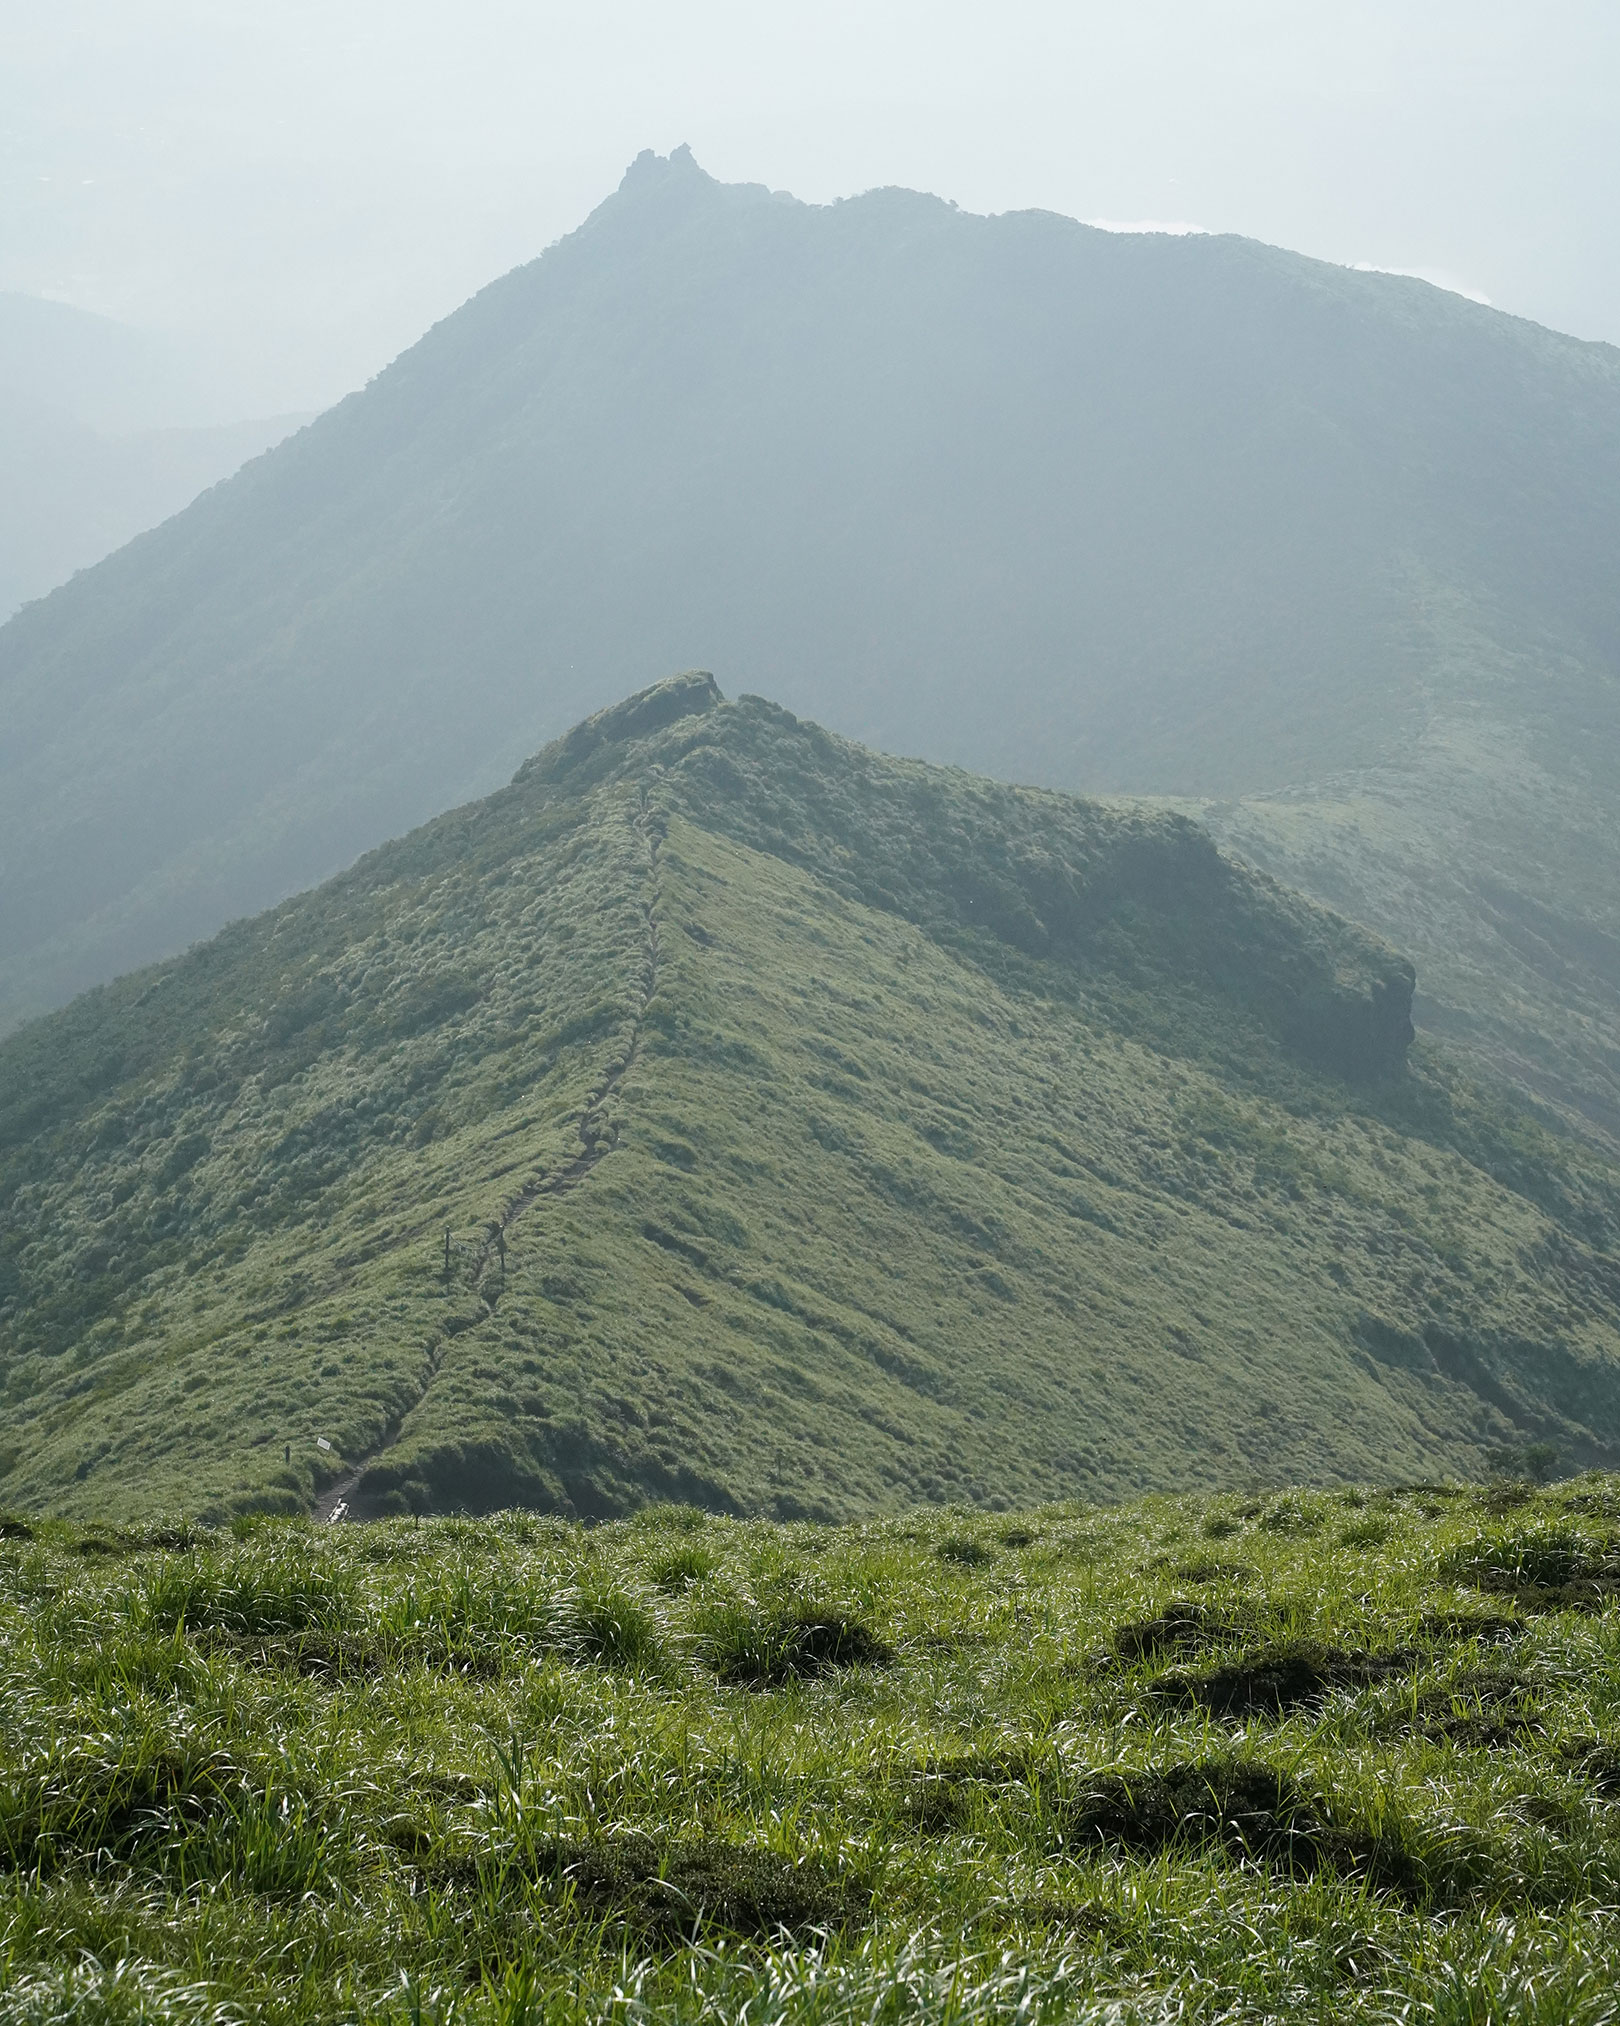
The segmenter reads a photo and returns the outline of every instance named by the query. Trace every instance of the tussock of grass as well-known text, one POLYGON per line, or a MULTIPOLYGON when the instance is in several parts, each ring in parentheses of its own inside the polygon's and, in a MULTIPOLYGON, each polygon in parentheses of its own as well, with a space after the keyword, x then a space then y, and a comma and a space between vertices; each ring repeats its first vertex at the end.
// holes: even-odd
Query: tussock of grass
POLYGON ((1362 1689, 1410 1666, 1412 1656, 1400 1653, 1377 1655, 1311 1642, 1300 1642, 1263 1648, 1221 1665, 1202 1670, 1169 1672, 1152 1684, 1155 1696, 1207 1710, 1217 1720, 1230 1721, 1318 1706, 1332 1694, 1362 1689))
POLYGON ((138 1610, 150 1625, 162 1630, 218 1631, 246 1636, 335 1628, 353 1611, 357 1592, 349 1571, 329 1568, 287 1549, 250 1560, 240 1557, 221 1563, 212 1557, 162 1560, 141 1582, 138 1610))
POLYGON ((711 1575, 717 1566, 715 1555, 698 1543, 683 1542, 656 1557, 649 1566, 648 1575, 658 1589, 667 1593, 679 1592, 711 1575))
POLYGON ((891 1649, 871 1628, 838 1609, 801 1601, 781 1610, 730 1604, 713 1607, 698 1621, 699 1636, 718 1679, 724 1684, 756 1687, 777 1686, 792 1680, 807 1680, 842 1669, 887 1666, 894 1657, 891 1649))
POLYGON ((941 1541, 935 1549, 936 1556, 942 1561, 964 1567, 980 1567, 993 1559, 994 1551, 988 1544, 974 1536, 952 1534, 941 1541))
POLYGON ((630 1945, 668 1949, 718 1935, 759 1938, 845 1930, 865 1922, 871 1894, 813 1853, 795 1857, 710 1836, 674 1838, 634 1830, 591 1837, 529 1840, 493 1858, 485 1854, 424 1870, 428 1885, 443 1891, 464 1887, 497 1899, 510 1892, 515 1876, 540 1888, 569 1919, 624 1929, 630 1945))
POLYGON ((1127 1660, 1138 1660, 1163 1654, 1197 1651, 1232 1639, 1240 1627, 1229 1616, 1197 1602, 1176 1601, 1153 1617, 1116 1627, 1109 1638, 1114 1653, 1127 1660))
POLYGON ((1308 1796, 1290 1776, 1260 1761, 1232 1759, 1175 1763, 1163 1769, 1095 1776, 1069 1815, 1070 1842, 1082 1846, 1092 1839, 1139 1855, 1214 1846, 1237 1859, 1278 1866, 1291 1874, 1308 1875, 1335 1861, 1348 1869, 1370 1854, 1376 1862, 1368 1877, 1380 1886, 1392 1883, 1392 1868, 1380 1853, 1330 1825, 1320 1801, 1308 1796))
POLYGON ((1500 1535, 1484 1536, 1458 1547, 1448 1559, 1448 1572, 1481 1591, 1515 1600, 1524 1611, 1601 1610, 1620 1595, 1620 1552, 1567 1524, 1524 1528, 1500 1535))

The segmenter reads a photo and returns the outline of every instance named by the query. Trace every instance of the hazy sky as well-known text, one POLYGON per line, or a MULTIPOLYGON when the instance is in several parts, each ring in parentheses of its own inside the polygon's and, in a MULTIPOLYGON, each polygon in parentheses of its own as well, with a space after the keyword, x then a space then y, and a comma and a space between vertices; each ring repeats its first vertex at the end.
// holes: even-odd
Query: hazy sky
POLYGON ((315 406, 358 383, 469 293, 579 223, 640 149, 688 142, 710 173, 824 200, 887 182, 928 189, 982 212, 1038 206, 1117 224, 1149 221, 1244 233, 1336 260, 1422 272, 1561 329, 1620 343, 1620 0, 1065 0, 877 0, 776 4, 771 0, 455 0, 0 0, 0 284, 206 340, 247 409, 315 406))

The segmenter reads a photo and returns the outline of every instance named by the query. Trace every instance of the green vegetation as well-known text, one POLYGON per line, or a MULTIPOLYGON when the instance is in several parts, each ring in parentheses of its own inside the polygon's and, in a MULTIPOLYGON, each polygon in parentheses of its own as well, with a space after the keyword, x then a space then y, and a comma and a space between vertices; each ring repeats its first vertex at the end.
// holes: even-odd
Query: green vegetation
POLYGON ((873 745, 1069 790, 1223 798, 1206 812, 1222 838, 1414 956, 1425 981, 1417 1020, 1616 1149, 1620 1130, 1620 358, 1400 277, 1354 273, 1232 238, 1108 235, 1047 214, 979 218, 900 190, 821 208, 710 180, 681 152, 643 159, 583 228, 449 317, 371 385, 177 518, 0 628, 0 1028, 328 875, 374 844, 492 787, 566 724, 688 657, 873 745))
POLYGON ((0 2020, 7 2026, 333 2022, 754 2022, 1361 2021, 1420 2026, 1610 2026, 1620 1937, 1620 1480, 1591 1476, 1555 1487, 1366 1489, 884 1518, 844 1530, 732 1520, 667 1506, 594 1529, 526 1514, 329 1527, 262 1518, 214 1534, 187 1525, 0 1522, 0 2020))
MULTIPOLYGON (((881 758, 695 675, 650 690, 549 747, 504 791, 371 856, 349 874, 170 963, 94 993, 0 1045, 0 1497, 15 1507, 115 1520, 167 1505, 206 1518, 345 1503, 352 1514, 531 1506, 600 1519, 654 1499, 821 1521, 951 1499, 991 1507, 1137 1490, 1605 1465, 1620 1446, 1620 1177, 1594 1151, 1476 1089, 1425 1047, 1404 1067, 1409 968, 1373 939, 1222 859, 1190 823, 881 758)), ((737 1662, 771 1671, 800 1637, 786 1625, 737 1662)), ((671 1591, 706 1574, 697 1550, 665 1571, 671 1591)), ((942 1545, 971 1568, 975 1539, 942 1545)))
POLYGON ((1616 684, 1567 671, 1554 683, 1531 656, 1507 656, 1477 636, 1430 681, 1423 731, 1371 764, 1326 783, 1227 803, 1187 805, 1227 848, 1391 937, 1415 960, 1423 984, 1414 1012, 1417 1023, 1492 1077, 1501 1077, 1614 1150, 1620 1146, 1620 823, 1614 793, 1620 738, 1616 684))

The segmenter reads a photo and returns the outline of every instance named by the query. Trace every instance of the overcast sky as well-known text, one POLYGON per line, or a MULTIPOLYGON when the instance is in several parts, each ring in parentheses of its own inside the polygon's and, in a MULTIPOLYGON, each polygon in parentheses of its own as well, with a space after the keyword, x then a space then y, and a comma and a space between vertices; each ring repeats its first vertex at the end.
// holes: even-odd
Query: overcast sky
POLYGON ((887 182, 928 189, 982 212, 1038 205, 1090 220, 1235 231, 1339 261, 1419 272, 1566 331, 1620 343, 1620 0, 994 0, 813 0, 572 0, 0 0, 0 284, 205 341, 227 369, 240 411, 317 406, 357 384, 475 289, 579 223, 640 149, 689 142, 708 171, 822 201, 887 182))

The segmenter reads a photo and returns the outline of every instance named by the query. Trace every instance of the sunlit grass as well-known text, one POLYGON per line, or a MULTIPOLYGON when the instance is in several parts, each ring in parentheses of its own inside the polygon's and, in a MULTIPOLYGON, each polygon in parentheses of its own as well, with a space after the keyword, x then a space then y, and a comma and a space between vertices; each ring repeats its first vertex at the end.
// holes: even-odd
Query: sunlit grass
POLYGON ((720 1520, 672 1507, 592 1530, 515 1515, 318 1529, 294 1522, 125 1536, 20 1521, 0 1547, 0 2021, 762 2021, 1300 2020, 1602 2023, 1619 2017, 1610 1970, 1620 1943, 1620 1549, 1615 1482, 1590 1477, 1542 1492, 1433 1488, 998 1514, 913 1514, 843 1529, 720 1520))

